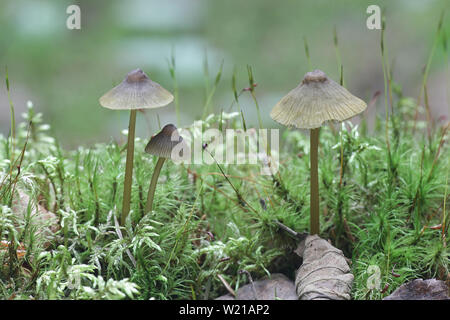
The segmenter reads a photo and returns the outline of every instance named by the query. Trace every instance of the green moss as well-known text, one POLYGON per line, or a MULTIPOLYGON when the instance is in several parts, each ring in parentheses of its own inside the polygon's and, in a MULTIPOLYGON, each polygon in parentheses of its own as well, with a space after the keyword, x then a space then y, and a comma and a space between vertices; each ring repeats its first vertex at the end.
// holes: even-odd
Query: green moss
MULTIPOLYGON (((299 232, 307 232, 309 224, 309 145, 307 136, 298 131, 285 131, 281 136, 282 143, 280 175, 275 177, 260 175, 258 165, 222 166, 227 180, 216 165, 176 165, 169 160, 163 168, 155 196, 153 213, 144 215, 145 195, 156 160, 144 153, 145 140, 137 138, 133 180, 131 212, 121 233, 116 221, 121 207, 125 156, 125 149, 115 142, 97 144, 90 148, 80 147, 73 151, 61 149, 54 138, 48 134, 48 126, 41 125, 41 116, 30 108, 24 118, 33 123, 29 131, 27 121, 17 127, 15 144, 0 136, 0 240, 9 242, 9 250, 0 250, 0 298, 37 298, 115 299, 124 298, 149 299, 180 299, 213 298, 226 292, 218 274, 235 289, 249 280, 240 270, 248 270, 254 279, 281 270, 292 278, 295 267, 291 254, 297 243, 276 225, 276 220, 299 232), (33 224, 30 216, 21 220, 11 213, 13 190, 20 190, 30 195, 30 205, 38 204, 57 215, 60 221, 56 237, 41 242, 37 236, 40 225, 33 224), (15 251, 21 245, 28 249, 24 259, 16 256, 15 251)), ((431 138, 426 138, 426 123, 419 122, 415 134, 411 133, 413 122, 400 119, 411 119, 416 106, 397 89, 394 112, 388 134, 391 139, 390 157, 387 149, 384 123, 379 119, 374 132, 368 133, 346 122, 335 135, 328 127, 322 128, 319 151, 319 173, 321 220, 321 237, 329 239, 351 259, 354 276, 353 297, 357 299, 381 299, 407 280, 415 278, 445 278, 449 271, 449 254, 444 242, 448 235, 449 219, 444 220, 444 201, 448 199, 449 148, 444 142, 448 135, 442 127, 433 130, 431 138), (374 266, 379 269, 380 288, 370 289, 367 285, 374 266), (439 224, 446 223, 444 237, 439 224)), ((240 127, 240 116, 237 112, 234 117, 209 116, 203 126, 223 129, 240 127)))

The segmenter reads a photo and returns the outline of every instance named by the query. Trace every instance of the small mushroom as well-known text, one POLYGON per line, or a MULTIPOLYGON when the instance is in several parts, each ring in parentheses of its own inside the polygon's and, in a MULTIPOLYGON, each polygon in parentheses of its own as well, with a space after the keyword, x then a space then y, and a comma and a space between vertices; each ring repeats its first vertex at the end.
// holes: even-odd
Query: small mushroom
POLYGON ((164 162, 167 158, 172 158, 172 152, 175 147, 180 143, 184 143, 183 138, 179 135, 176 127, 172 124, 168 124, 157 134, 151 138, 146 147, 145 150, 146 153, 157 156, 158 158, 152 177, 149 188, 147 200, 145 208, 145 214, 152 210, 154 195, 158 178, 162 167, 164 162))
POLYGON ((123 201, 122 213, 120 222, 123 226, 130 209, 134 148, 136 113, 137 109, 156 108, 164 106, 170 103, 173 99, 173 95, 157 83, 152 81, 141 69, 137 69, 128 73, 126 78, 118 85, 102 96, 99 101, 103 107, 116 110, 130 110, 130 115, 128 135, 127 152, 125 176, 124 182, 123 201))
POLYGON ((304 129, 310 129, 310 162, 311 166, 310 171, 311 178, 310 187, 310 234, 319 234, 319 196, 318 173, 318 148, 320 127, 327 121, 344 121, 364 111, 367 106, 365 102, 354 96, 348 91, 334 81, 328 78, 324 72, 320 70, 314 70, 314 71, 306 73, 303 80, 299 85, 280 100, 270 113, 272 119, 286 126, 304 129))

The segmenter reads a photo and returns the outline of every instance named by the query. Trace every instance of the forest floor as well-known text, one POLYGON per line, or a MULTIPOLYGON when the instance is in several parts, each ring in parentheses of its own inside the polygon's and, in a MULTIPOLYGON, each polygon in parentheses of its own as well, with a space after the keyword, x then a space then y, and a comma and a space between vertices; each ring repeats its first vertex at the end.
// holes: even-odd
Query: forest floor
MULTIPOLYGON (((14 137, 0 137, 0 299, 213 299, 227 292, 223 280, 236 290, 248 282, 246 270, 254 280, 275 273, 282 273, 292 280, 300 262, 294 253, 298 241, 280 228, 280 223, 300 233, 309 231, 309 137, 302 131, 286 130, 280 133, 279 172, 273 175, 260 175, 261 165, 176 164, 166 160, 157 185, 153 211, 144 215, 145 199, 156 159, 143 151, 147 141, 136 137, 131 212, 123 228, 118 225, 122 203, 125 148, 114 141, 72 151, 62 150, 56 138, 49 135, 49 126, 41 123, 41 116, 30 107, 23 123, 17 126, 14 137)), ((349 258, 354 279, 352 299, 381 299, 409 280, 419 278, 449 280, 448 217, 448 178, 450 151, 447 144, 449 126, 414 120, 416 101, 395 90, 392 106, 393 111, 388 121, 376 117, 374 132, 368 132, 364 114, 358 127, 348 122, 338 126, 324 126, 320 133, 319 170, 321 237, 329 240, 349 258), (379 287, 367 286, 374 265, 378 271, 379 287)), ((199 128, 242 129, 240 113, 213 115, 187 128, 195 139, 199 128)))

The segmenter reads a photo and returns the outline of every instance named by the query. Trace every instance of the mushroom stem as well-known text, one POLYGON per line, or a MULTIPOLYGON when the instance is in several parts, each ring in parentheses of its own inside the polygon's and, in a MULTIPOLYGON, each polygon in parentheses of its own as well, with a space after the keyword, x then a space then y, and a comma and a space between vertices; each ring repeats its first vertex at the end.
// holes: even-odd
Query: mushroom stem
POLYGON ((131 198, 132 176, 133 169, 134 149, 135 128, 136 118, 136 110, 130 110, 130 115, 128 132, 127 153, 125 174, 124 183, 123 199, 123 203, 121 219, 121 227, 125 224, 126 217, 128 216, 130 210, 131 198))
POLYGON ((319 223, 319 196, 318 173, 318 152, 319 136, 320 128, 311 129, 310 136, 310 171, 311 178, 310 185, 310 234, 319 234, 320 230, 319 223))
POLYGON ((151 211, 152 209, 154 196, 157 182, 162 167, 166 158, 160 157, 157 162, 154 170, 149 188, 147 200, 145 208, 145 214, 151 211))

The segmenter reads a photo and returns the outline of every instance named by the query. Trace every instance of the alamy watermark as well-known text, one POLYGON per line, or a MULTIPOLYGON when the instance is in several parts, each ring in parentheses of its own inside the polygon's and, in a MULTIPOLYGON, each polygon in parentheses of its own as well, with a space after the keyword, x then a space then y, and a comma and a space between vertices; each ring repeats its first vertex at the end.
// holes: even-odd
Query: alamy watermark
POLYGON ((381 10, 379 6, 377 5, 369 5, 367 8, 366 13, 370 14, 366 21, 366 25, 369 30, 380 30, 382 26, 381 19, 381 10))
POLYGON ((174 131, 171 137, 171 141, 179 141, 179 135, 184 139, 172 148, 171 160, 177 164, 207 164, 242 165, 247 164, 260 166, 260 173, 263 175, 270 175, 274 174, 278 171, 279 163, 279 129, 250 129, 246 130, 238 129, 228 129, 221 131, 214 128, 203 130, 199 127, 194 126, 191 130, 181 129, 174 131))
MULTIPOLYGON (((381 8, 377 5, 369 5, 366 10, 366 14, 370 14, 366 21, 366 27, 370 30, 380 30, 382 26, 381 21, 381 8)), ((69 5, 66 10, 66 12, 69 16, 67 18, 66 23, 66 27, 70 30, 81 30, 81 8, 77 5, 69 5)))
POLYGON ((367 268, 367 272, 369 275, 366 282, 366 288, 370 290, 380 290, 381 280, 381 272, 380 268, 376 265, 371 265, 367 268))
POLYGON ((75 30, 73 29, 80 30, 81 28, 81 10, 79 6, 77 5, 71 5, 67 7, 66 12, 69 15, 66 21, 66 27, 70 30, 75 30))

